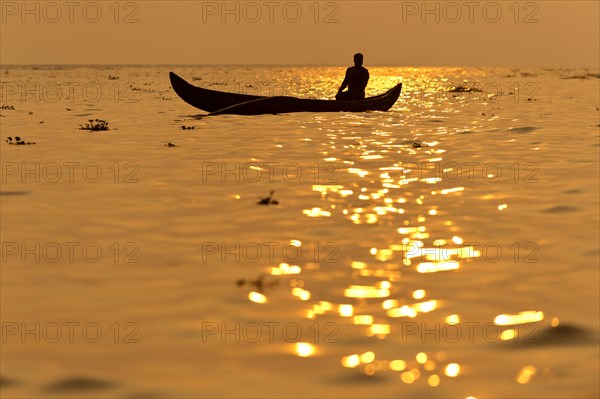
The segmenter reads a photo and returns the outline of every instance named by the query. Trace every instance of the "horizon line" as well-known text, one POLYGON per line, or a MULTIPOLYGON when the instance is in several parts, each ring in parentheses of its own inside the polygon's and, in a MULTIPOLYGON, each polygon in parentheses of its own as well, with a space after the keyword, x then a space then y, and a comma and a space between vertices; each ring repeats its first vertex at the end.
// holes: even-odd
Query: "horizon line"
MULTIPOLYGON (((108 66, 117 67, 140 66, 196 66, 219 67, 347 67, 347 64, 258 64, 252 64, 212 63, 142 63, 0 63, 0 68, 4 67, 27 66, 67 66, 71 67, 88 66, 108 66)), ((455 68, 460 67, 483 68, 497 68, 501 67, 512 68, 540 68, 561 69, 584 68, 595 68, 600 69, 600 65, 558 66, 538 65, 534 66, 520 65, 456 65, 452 64, 448 65, 401 65, 379 64, 373 64, 366 67, 388 67, 411 68, 455 68)))

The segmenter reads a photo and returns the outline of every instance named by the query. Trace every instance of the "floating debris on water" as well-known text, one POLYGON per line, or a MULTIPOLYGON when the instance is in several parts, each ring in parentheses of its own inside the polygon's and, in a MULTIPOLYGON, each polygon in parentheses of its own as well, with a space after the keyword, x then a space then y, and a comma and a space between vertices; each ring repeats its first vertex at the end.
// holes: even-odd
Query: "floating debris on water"
POLYGON ((172 147, 176 147, 178 146, 173 143, 169 142, 163 146, 172 147))
POLYGON ((91 119, 84 125, 86 126, 80 125, 80 130, 99 131, 104 131, 109 130, 108 123, 108 122, 103 120, 97 119, 91 119))
POLYGON ((268 277, 271 275, 261 274, 257 278, 253 280, 247 279, 240 279, 236 281, 236 285, 240 287, 247 285, 255 287, 257 291, 262 292, 266 289, 273 287, 279 284, 279 281, 275 279, 270 280, 266 280, 266 277, 268 277))
POLYGON ((469 87, 465 85, 461 85, 453 87, 447 91, 455 93, 472 92, 482 92, 482 90, 475 87, 469 87))
POLYGON ((15 136, 14 140, 14 142, 12 137, 8 137, 6 141, 8 144, 15 145, 34 145, 37 143, 35 142, 31 142, 22 140, 19 136, 15 136))
POLYGON ((182 125, 180 128, 183 130, 194 130, 195 128, 195 126, 188 126, 182 125))
POLYGON ((273 196, 274 192, 272 189, 269 196, 261 199, 256 203, 259 205, 278 205, 279 203, 278 201, 273 199, 273 196))
POLYGON ((600 74, 594 73, 584 73, 586 74, 581 74, 569 76, 564 76, 560 78, 563 79, 579 79, 583 80, 593 78, 599 78, 600 80, 600 74))

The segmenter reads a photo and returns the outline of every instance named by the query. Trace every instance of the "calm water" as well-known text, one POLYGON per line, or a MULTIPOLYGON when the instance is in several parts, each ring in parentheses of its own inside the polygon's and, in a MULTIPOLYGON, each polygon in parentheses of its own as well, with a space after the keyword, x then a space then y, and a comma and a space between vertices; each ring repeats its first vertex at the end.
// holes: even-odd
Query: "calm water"
POLYGON ((2 258, 1 273, 2 337, 0 383, 2 397, 389 397, 464 398, 597 397, 599 364, 598 188, 599 116, 599 71, 579 70, 440 68, 371 68, 371 96, 404 81, 403 95, 389 112, 207 117, 178 98, 169 86, 170 69, 197 85, 226 91, 333 98, 344 68, 122 67, 2 67, 2 98, 0 111, 2 172, 1 207, 2 258), (110 131, 91 132, 78 129, 93 119, 108 120, 110 131), (279 205, 259 206, 255 202, 273 190, 279 205), (33 145, 8 145, 8 136, 37 143, 33 145), (472 92, 449 91, 460 84, 472 92))

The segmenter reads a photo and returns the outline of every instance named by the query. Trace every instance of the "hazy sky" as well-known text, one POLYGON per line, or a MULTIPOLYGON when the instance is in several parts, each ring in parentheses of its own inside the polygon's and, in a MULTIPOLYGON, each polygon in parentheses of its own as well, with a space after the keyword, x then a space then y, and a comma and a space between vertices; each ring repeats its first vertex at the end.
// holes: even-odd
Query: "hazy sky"
POLYGON ((0 64, 99 64, 309 64, 342 65, 351 63, 352 55, 358 51, 365 53, 365 65, 392 65, 539 66, 560 67, 585 66, 598 67, 600 62, 600 1, 426 1, 277 1, 273 0, 241 1, 152 0, 140 1, 100 1, 0 1, 1 18, 0 39, 0 64))

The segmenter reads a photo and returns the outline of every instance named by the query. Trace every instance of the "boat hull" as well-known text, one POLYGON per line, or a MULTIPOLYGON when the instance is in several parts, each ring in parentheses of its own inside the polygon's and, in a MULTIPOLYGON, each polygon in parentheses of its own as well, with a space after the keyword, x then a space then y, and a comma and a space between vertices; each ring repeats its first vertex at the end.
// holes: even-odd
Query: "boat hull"
POLYGON ((172 87, 178 95, 187 103, 197 108, 210 112, 210 115, 232 114, 241 115, 249 115, 272 114, 302 112, 348 112, 387 111, 392 107, 400 95, 402 84, 397 85, 384 94, 362 100, 349 101, 306 99, 285 96, 265 97, 222 92, 197 87, 190 84, 172 72, 170 76, 172 87))

